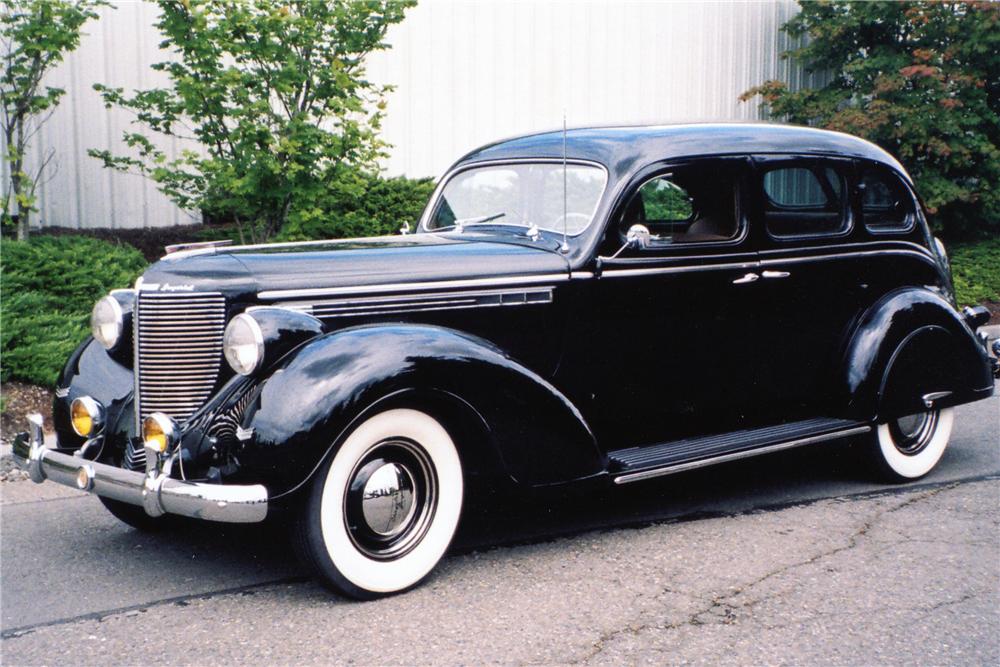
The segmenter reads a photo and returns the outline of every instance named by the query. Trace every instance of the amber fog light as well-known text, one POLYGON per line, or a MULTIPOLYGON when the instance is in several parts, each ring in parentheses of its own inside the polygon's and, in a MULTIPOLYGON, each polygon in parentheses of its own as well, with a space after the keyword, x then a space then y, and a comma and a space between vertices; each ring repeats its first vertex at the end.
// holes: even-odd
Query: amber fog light
POLYGON ((75 399, 72 403, 70 409, 72 429, 79 435, 83 437, 89 437, 99 432, 104 424, 104 409, 98 402, 88 396, 75 399))
POLYGON ((167 452, 178 441, 179 431, 174 421, 168 416, 161 412, 157 412, 152 414, 143 421, 143 438, 145 446, 161 454, 167 452))

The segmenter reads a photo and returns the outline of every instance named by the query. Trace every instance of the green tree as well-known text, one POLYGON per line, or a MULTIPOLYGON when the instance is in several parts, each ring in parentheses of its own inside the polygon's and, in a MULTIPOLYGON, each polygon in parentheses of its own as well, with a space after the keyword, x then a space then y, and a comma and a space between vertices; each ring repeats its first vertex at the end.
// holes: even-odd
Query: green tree
POLYGON ((125 94, 124 90, 95 86, 109 107, 116 105, 134 112, 141 131, 125 131, 125 143, 133 150, 131 155, 112 155, 109 151, 89 150, 108 167, 144 174, 182 208, 198 209, 215 219, 233 219, 254 242, 271 238, 287 221, 314 214, 318 203, 331 191, 349 195, 365 191, 365 172, 374 172, 386 146, 378 137, 388 87, 366 80, 365 56, 388 47, 383 41, 387 27, 402 20, 411 0, 293 0, 283 4, 268 0, 157 0, 162 13, 157 26, 165 38, 161 45, 176 56, 152 67, 166 74, 170 85, 125 94), (199 144, 171 159, 152 138, 152 133, 189 139, 199 144))
POLYGON ((1000 234, 1000 2, 801 2, 801 12, 782 27, 793 38, 804 38, 803 45, 784 54, 813 71, 827 72, 828 82, 822 88, 793 91, 783 82, 770 80, 742 94, 744 102, 759 95, 770 114, 794 122, 847 132, 869 139, 895 155, 910 171, 939 231, 954 235, 1000 234))
POLYGON ((64 89, 42 85, 43 79, 65 56, 79 45, 82 25, 96 16, 95 7, 107 4, 102 0, 4 0, 0 5, 0 56, 3 60, 3 70, 0 74, 0 103, 2 107, 3 159, 8 163, 9 173, 3 188, 3 226, 17 222, 17 237, 22 240, 27 236, 30 215, 35 209, 35 189, 54 152, 49 152, 29 172, 24 160, 30 140, 55 109, 64 93, 64 89))

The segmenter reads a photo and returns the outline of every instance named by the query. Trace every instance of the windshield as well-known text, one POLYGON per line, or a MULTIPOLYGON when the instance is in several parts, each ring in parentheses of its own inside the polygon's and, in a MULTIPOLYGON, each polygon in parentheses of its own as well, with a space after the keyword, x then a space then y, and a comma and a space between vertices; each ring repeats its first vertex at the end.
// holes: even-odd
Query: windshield
POLYGON ((570 235, 579 234, 589 226, 606 183, 606 171, 596 166, 569 164, 565 166, 565 217, 564 212, 564 166, 560 163, 527 163, 478 167, 462 171, 448 181, 427 224, 428 231, 470 224, 529 226, 533 224, 539 228, 559 232, 565 231, 570 235))

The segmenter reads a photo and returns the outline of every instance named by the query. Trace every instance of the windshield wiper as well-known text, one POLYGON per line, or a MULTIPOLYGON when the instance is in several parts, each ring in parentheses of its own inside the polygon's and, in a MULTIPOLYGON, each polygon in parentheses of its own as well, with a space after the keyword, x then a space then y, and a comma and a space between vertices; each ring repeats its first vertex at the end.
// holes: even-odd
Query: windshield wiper
MULTIPOLYGON (((456 231, 461 232, 465 226, 473 225, 484 224, 494 221, 506 216, 506 212, 498 212, 498 213, 460 219, 456 219, 453 223, 456 231)), ((513 223, 505 223, 509 225, 513 223)))
POLYGON ((533 223, 520 223, 507 222, 495 223, 495 221, 507 215, 503 211, 495 214, 460 219, 456 219, 453 224, 456 232, 462 233, 467 226, 494 224, 525 229, 525 235, 535 242, 539 237, 539 228, 533 223))

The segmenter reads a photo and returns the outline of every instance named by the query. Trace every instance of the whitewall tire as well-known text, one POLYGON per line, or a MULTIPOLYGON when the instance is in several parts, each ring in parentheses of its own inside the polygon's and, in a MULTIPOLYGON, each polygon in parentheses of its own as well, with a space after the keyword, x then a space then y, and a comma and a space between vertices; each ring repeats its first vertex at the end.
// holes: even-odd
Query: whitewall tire
POLYGON ((949 441, 954 421, 954 408, 938 409, 887 421, 877 425, 872 444, 872 453, 880 469, 890 480, 897 481, 915 480, 928 474, 937 464, 944 453, 949 441))
POLYGON ((457 449, 446 429, 430 415, 413 409, 393 409, 372 416, 355 428, 317 474, 299 520, 296 543, 302 559, 325 584, 353 598, 368 599, 405 590, 425 579, 445 553, 457 528, 463 501, 463 472, 457 449))

